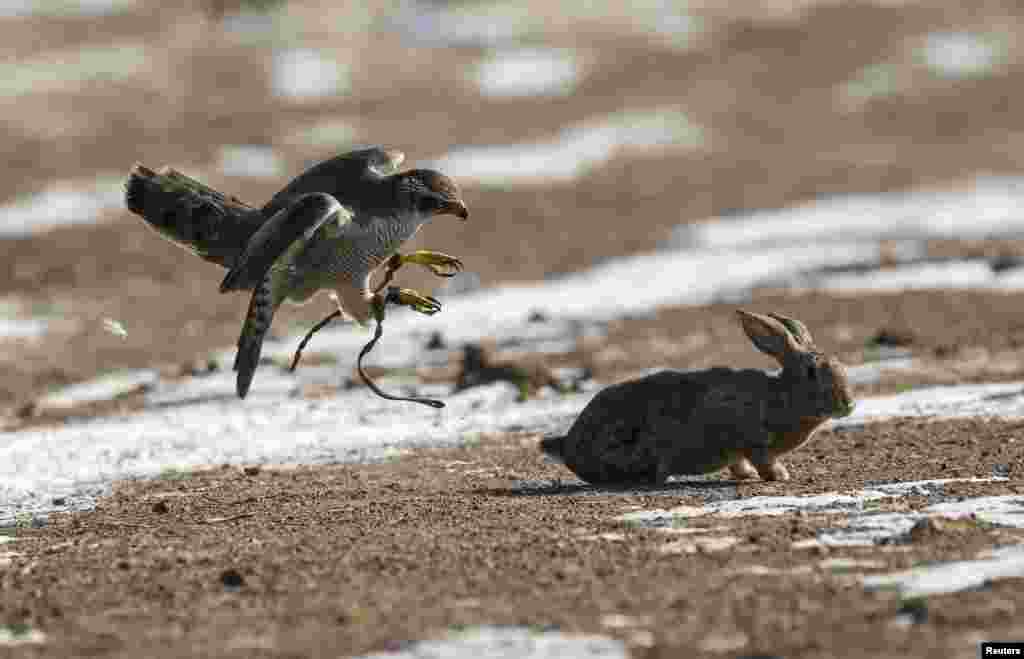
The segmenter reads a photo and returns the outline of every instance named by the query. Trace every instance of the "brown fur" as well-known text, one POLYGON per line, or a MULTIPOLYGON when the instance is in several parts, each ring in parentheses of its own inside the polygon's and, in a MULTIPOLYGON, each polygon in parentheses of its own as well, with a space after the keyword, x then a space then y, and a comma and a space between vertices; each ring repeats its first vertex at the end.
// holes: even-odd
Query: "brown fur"
POLYGON ((806 443, 817 429, 830 417, 850 414, 853 404, 843 365, 834 358, 818 352, 807 329, 798 321, 775 314, 762 315, 739 311, 740 324, 756 347, 776 358, 784 369, 776 377, 754 369, 736 370, 720 368, 689 372, 663 371, 605 388, 592 399, 564 437, 544 438, 540 449, 559 460, 584 480, 601 483, 664 482, 669 475, 709 473, 728 466, 737 478, 748 478, 758 474, 766 480, 787 480, 790 474, 778 458, 806 443))

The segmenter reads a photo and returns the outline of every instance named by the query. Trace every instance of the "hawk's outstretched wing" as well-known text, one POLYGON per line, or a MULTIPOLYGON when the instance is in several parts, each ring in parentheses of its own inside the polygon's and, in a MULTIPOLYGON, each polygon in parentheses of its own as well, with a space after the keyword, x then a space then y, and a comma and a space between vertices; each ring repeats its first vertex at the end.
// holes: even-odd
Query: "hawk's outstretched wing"
POLYGON ((220 285, 220 292, 251 289, 263 280, 274 263, 287 253, 296 254, 306 245, 318 239, 317 232, 329 222, 336 222, 339 226, 351 220, 351 214, 339 204, 335 198, 326 193, 312 193, 299 196, 267 220, 251 237, 241 254, 220 285))
POLYGON ((405 157, 402 151, 371 147, 345 153, 317 164, 299 175, 272 197, 262 209, 263 214, 268 217, 279 211, 298 195, 314 192, 324 192, 332 195, 343 205, 352 209, 357 216, 372 209, 389 206, 393 203, 393 198, 378 198, 381 193, 379 182, 386 177, 397 173, 405 157))

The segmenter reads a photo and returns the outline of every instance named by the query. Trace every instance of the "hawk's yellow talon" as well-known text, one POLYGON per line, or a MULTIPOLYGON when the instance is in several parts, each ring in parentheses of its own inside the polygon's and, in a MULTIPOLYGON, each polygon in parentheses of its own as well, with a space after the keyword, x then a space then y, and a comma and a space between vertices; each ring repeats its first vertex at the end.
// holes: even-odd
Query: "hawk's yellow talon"
POLYGON ((431 296, 425 296, 411 289, 395 287, 389 287, 384 298, 384 304, 389 303, 395 304, 401 306, 406 306, 420 313, 427 315, 433 315, 441 310, 441 303, 435 298, 431 296))
POLYGON ((439 252, 427 250, 418 250, 410 254, 400 256, 401 262, 420 265, 428 268, 434 275, 445 277, 452 277, 463 269, 464 265, 461 259, 439 252))
POLYGON ((404 255, 396 253, 384 261, 385 272, 383 280, 376 287, 373 291, 378 292, 384 289, 392 280, 396 272, 405 264, 409 263, 423 266, 427 268, 435 275, 441 277, 453 277, 464 269, 464 264, 459 258, 438 252, 427 250, 418 250, 410 254, 404 255))

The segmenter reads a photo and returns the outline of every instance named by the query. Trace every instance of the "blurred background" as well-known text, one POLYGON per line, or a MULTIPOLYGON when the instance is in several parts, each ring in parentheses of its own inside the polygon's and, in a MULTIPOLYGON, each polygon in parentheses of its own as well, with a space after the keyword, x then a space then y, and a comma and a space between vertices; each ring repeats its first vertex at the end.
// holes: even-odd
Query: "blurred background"
MULTIPOLYGON (((851 192, 878 192, 954 184, 980 175, 1020 173, 1024 161, 1022 12, 1016 3, 790 1, 752 2, 608 2, 376 0, 354 3, 267 0, 190 2, 178 7, 147 0, 7 0, 0 9, 0 135, 6 172, 0 187, 0 405, 13 405, 38 391, 120 368, 186 360, 234 342, 247 301, 215 293, 222 272, 161 240, 122 208, 122 182, 133 162, 172 166, 256 205, 309 165, 355 146, 379 144, 404 150, 411 166, 434 166, 457 178, 473 215, 467 224, 441 219, 422 231, 412 246, 460 255, 472 273, 462 287, 537 280, 584 269, 607 259, 665 247, 680 224, 851 192), (112 332, 104 320, 115 319, 127 332, 112 332)), ((297 331, 324 314, 326 303, 282 312, 273 329, 279 336, 297 331)), ((435 292, 440 282, 410 267, 401 283, 435 292)))

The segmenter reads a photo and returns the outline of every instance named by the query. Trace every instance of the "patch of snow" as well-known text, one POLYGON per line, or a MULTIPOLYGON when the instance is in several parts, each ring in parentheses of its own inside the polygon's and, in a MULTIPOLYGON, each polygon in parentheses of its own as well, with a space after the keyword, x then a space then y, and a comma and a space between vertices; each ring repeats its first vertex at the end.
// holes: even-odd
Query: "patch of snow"
POLYGON ((699 16, 686 12, 685 6, 671 0, 649 0, 645 2, 630 2, 632 16, 638 24, 654 34, 659 35, 670 44, 678 48, 684 48, 690 45, 694 37, 702 33, 705 28, 704 22, 699 16))
POLYGON ((891 359, 885 359, 847 367, 847 379, 851 384, 858 385, 879 383, 887 373, 912 370, 915 364, 914 360, 909 358, 895 358, 891 359))
POLYGON ((641 151, 669 147, 696 148, 703 142, 702 130, 678 109, 668 108, 662 110, 627 112, 597 120, 578 123, 562 130, 555 139, 543 142, 458 148, 426 165, 445 172, 456 179, 496 185, 561 181, 571 181, 583 175, 589 170, 611 160, 620 150, 641 151))
POLYGON ((251 43, 255 44, 273 40, 279 28, 279 13, 272 11, 258 11, 245 10, 223 14, 221 23, 223 30, 228 34, 246 43, 251 43))
POLYGON ((507 0, 467 3, 440 3, 415 1, 401 3, 401 10, 388 17, 389 28, 402 32, 407 42, 434 47, 464 46, 473 47, 513 47, 522 43, 537 43, 554 34, 576 34, 589 27, 639 32, 658 37, 671 46, 684 47, 689 45, 693 37, 703 31, 703 21, 670 0, 646 0, 621 4, 578 2, 549 3, 542 8, 538 5, 507 0))
POLYGON ((903 598, 921 597, 959 592, 965 590, 983 587, 986 583, 999 579, 1024 577, 1024 546, 1016 545, 995 549, 991 558, 950 562, 916 568, 886 575, 874 575, 862 577, 863 585, 869 590, 897 589, 903 598))
POLYGON ((904 416, 914 417, 927 416, 942 418, 983 417, 987 416, 1011 419, 1024 417, 1024 382, 957 385, 922 387, 890 396, 859 399, 853 415, 830 422, 836 428, 855 427, 865 422, 904 416))
POLYGON ((856 294, 871 292, 899 291, 917 289, 958 289, 992 287, 998 279, 987 261, 979 259, 957 262, 912 264, 898 267, 872 271, 831 274, 811 273, 808 284, 797 284, 795 288, 802 288, 839 293, 856 294))
POLYGON ((151 59, 145 45, 138 43, 125 43, 114 46, 83 48, 58 52, 48 52, 30 59, 18 60, 11 59, 0 64, 0 97, 14 97, 51 91, 66 91, 74 86, 90 82, 101 83, 105 81, 122 80, 147 73, 151 66, 151 59))
POLYGON ((154 385, 159 377, 157 371, 148 369, 129 371, 122 371, 99 377, 92 380, 67 386, 40 398, 36 401, 36 410, 52 410, 67 409, 87 403, 110 400, 120 395, 143 390, 154 385))
POLYGON ((358 130, 355 124, 345 119, 339 118, 332 118, 319 121, 308 126, 295 129, 284 138, 285 142, 293 146, 318 147, 331 147, 339 151, 347 150, 357 142, 358 130))
POLYGON ((810 202, 791 208, 754 211, 739 217, 717 219, 677 226, 671 243, 677 247, 720 249, 774 245, 784 246, 799 242, 821 244, 873 239, 907 239, 919 241, 931 238, 963 239, 1024 234, 1024 215, 1018 211, 1024 202, 1024 179, 1011 177, 979 177, 963 190, 918 190, 901 193, 842 195, 810 202))
POLYGON ((993 276, 991 288, 1006 290, 1018 290, 1024 288, 1024 267, 1013 267, 1015 268, 1005 270, 993 276))
POLYGON ((0 7, 0 17, 51 16, 70 15, 93 16, 101 16, 113 14, 129 10, 137 5, 137 0, 6 0, 0 7))
POLYGON ((116 418, 103 418, 61 427, 41 428, 0 435, 0 526, 11 522, 18 511, 44 512, 52 509, 51 499, 125 478, 156 476, 169 464, 184 468, 226 463, 243 464, 331 463, 380 459, 388 449, 456 445, 465 434, 520 430, 543 431, 552 421, 572 417, 588 401, 592 394, 516 402, 518 388, 503 382, 471 389, 446 397, 447 409, 436 410, 410 403, 396 403, 380 399, 363 387, 341 391, 331 399, 307 400, 284 397, 280 387, 294 385, 273 377, 274 369, 263 367, 250 395, 244 400, 235 399, 233 379, 228 374, 192 379, 221 393, 215 398, 188 397, 187 388, 174 394, 191 404, 174 404, 170 393, 161 407, 116 418))
POLYGON ((44 319, 36 319, 32 318, 22 319, 0 318, 0 339, 28 339, 41 337, 45 334, 50 323, 44 319))
POLYGON ((462 271, 442 282, 438 291, 446 295, 459 295, 480 290, 482 287, 480 275, 475 272, 467 271, 462 271))
POLYGON ((27 645, 35 645, 42 644, 47 642, 47 636, 39 630, 25 625, 0 625, 0 647, 7 647, 27 645))
POLYGON ((48 332, 79 325, 74 314, 68 312, 64 305, 52 302, 43 303, 14 295, 0 297, 0 339, 29 340, 41 338, 48 332))
POLYGON ((819 531, 816 539, 826 546, 870 546, 882 541, 898 538, 905 536, 922 516, 910 513, 869 513, 851 515, 847 526, 843 528, 827 529, 819 531))
POLYGON ((521 48, 496 51, 480 63, 474 75, 482 95, 492 97, 522 97, 552 95, 566 95, 572 92, 580 72, 580 65, 573 51, 566 49, 521 48))
POLYGON ((463 657, 477 659, 625 659, 629 656, 624 642, 607 637, 595 635, 573 635, 557 631, 514 626, 477 626, 458 631, 451 632, 445 640, 416 641, 399 650, 364 655, 358 659, 442 659, 463 657))
POLYGON ((46 231, 59 226, 84 223, 95 223, 104 212, 123 208, 123 178, 118 176, 86 182, 57 182, 41 192, 0 207, 0 238, 22 237, 46 231))
POLYGON ((988 523, 1019 528, 1024 528, 1024 496, 1016 495, 982 497, 934 504, 925 509, 926 513, 943 515, 949 517, 964 517, 973 516, 977 519, 988 523))
MULTIPOLYGON (((228 369, 198 378, 194 377, 177 380, 158 380, 146 393, 146 407, 177 406, 220 398, 230 400, 235 396, 236 374, 228 369)), ((270 365, 260 365, 257 377, 261 384, 259 391, 253 393, 265 398, 271 396, 281 398, 294 394, 299 388, 299 380, 282 373, 280 369, 270 365)), ((300 369, 303 375, 302 382, 316 381, 309 373, 315 369, 300 369)))
POLYGON ((957 79, 983 76, 990 73, 1006 59, 1007 51, 1006 36, 994 33, 977 33, 958 31, 956 32, 937 32, 929 34, 919 51, 919 55, 930 70, 941 77, 957 79))
MULTIPOLYGON (((872 512, 870 502, 893 497, 916 495, 942 497, 943 484, 957 482, 984 482, 1005 481, 1005 478, 993 479, 970 478, 966 479, 942 479, 878 484, 855 494, 828 493, 816 495, 792 496, 761 496, 710 501, 701 506, 679 506, 668 510, 660 509, 631 511, 615 518, 620 521, 651 528, 674 528, 690 518, 713 516, 720 518, 730 518, 750 516, 773 516, 795 514, 847 514, 850 522, 842 528, 831 528, 820 531, 815 543, 828 546, 869 545, 906 534, 918 520, 928 515, 921 513, 898 513, 872 512)), ((949 511, 933 506, 926 513, 950 515, 971 509, 976 501, 981 510, 992 506, 991 497, 963 501, 962 507, 949 511)), ((1016 501, 1007 503, 1000 511, 1012 511, 1016 527, 1024 524, 1024 511, 1020 506, 1021 497, 1016 497, 1016 501)), ((1001 523, 1012 517, 1004 514, 999 518, 1001 523)))
POLYGON ((295 48, 276 51, 273 58, 272 73, 272 88, 274 95, 299 101, 330 97, 345 93, 350 89, 350 68, 321 50, 307 48, 295 48))
POLYGON ((853 510, 861 510, 866 502, 890 496, 879 492, 866 491, 855 495, 843 495, 834 493, 806 496, 759 496, 733 500, 712 502, 701 506, 680 506, 670 510, 638 511, 624 514, 615 519, 659 527, 666 521, 711 515, 728 518, 756 515, 763 516, 775 516, 801 511, 808 513, 823 513, 846 512, 853 510))
POLYGON ((998 272, 992 268, 989 261, 980 259, 956 261, 912 263, 881 269, 858 268, 845 272, 836 272, 834 268, 822 271, 802 273, 782 282, 763 282, 765 286, 782 287, 805 291, 824 291, 840 294, 855 294, 924 289, 989 289, 1009 291, 1024 288, 1024 268, 1016 268, 998 272))
POLYGON ((221 147, 219 158, 219 169, 222 175, 241 177, 269 179, 275 179, 283 176, 285 168, 281 158, 272 147, 259 145, 226 145, 221 147))
MULTIPOLYGON (((444 312, 428 319, 404 310, 391 310, 385 324, 385 341, 398 345, 406 333, 440 331, 449 342, 472 341, 482 336, 511 337, 524 330, 526 314, 533 309, 554 318, 602 321, 634 313, 643 313, 663 305, 711 303, 730 291, 741 292, 763 279, 837 263, 854 262, 879 254, 877 243, 855 243, 824 250, 814 245, 734 252, 654 252, 612 260, 586 271, 568 275, 553 282, 507 285, 442 300, 444 312), (707 277, 708 272, 716 273, 716 277, 707 277)), ((353 355, 368 338, 367 334, 349 329, 324 331, 313 338, 319 349, 341 349, 353 355)))

